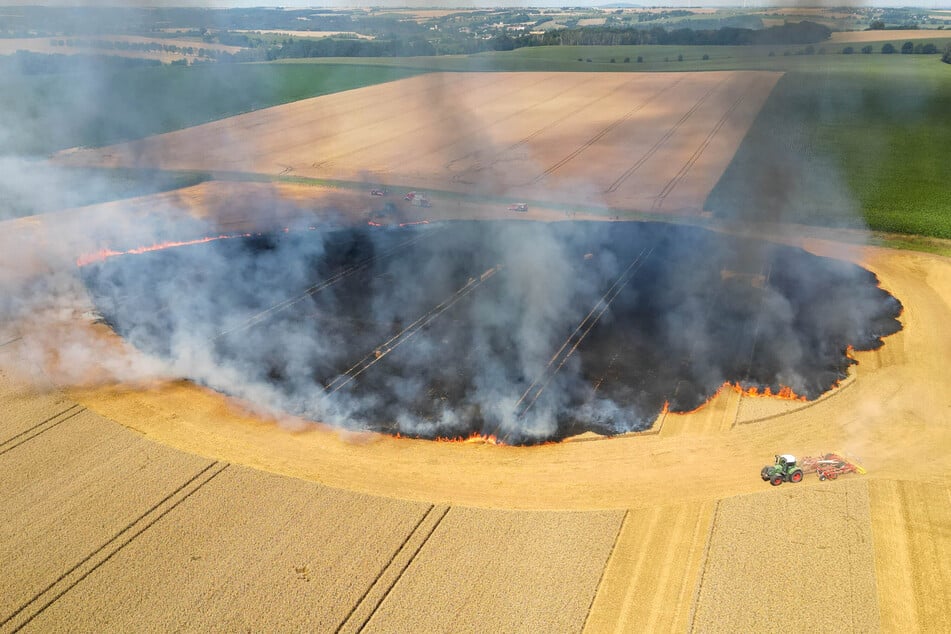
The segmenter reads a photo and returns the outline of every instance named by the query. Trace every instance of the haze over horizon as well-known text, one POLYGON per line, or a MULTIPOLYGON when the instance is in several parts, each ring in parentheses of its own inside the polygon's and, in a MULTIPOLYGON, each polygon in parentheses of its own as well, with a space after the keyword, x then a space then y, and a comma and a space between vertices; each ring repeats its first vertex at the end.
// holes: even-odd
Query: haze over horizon
MULTIPOLYGON (((355 3, 338 0, 315 2, 308 0, 162 0, 125 1, 119 0, 55 0, 41 4, 45 6, 82 7, 122 7, 163 8, 174 7, 197 8, 239 8, 268 7, 294 9, 313 8, 342 9, 364 7, 424 9, 511 8, 525 7, 542 8, 554 8, 563 6, 596 8, 617 6, 644 7, 742 8, 769 7, 823 8, 836 7, 919 7, 931 10, 942 9, 951 10, 951 2, 934 0, 910 5, 888 1, 855 2, 847 0, 828 2, 765 2, 750 0, 738 2, 734 0, 706 0, 702 3, 686 1, 606 2, 602 0, 582 0, 568 4, 551 2, 551 0, 505 1, 479 0, 447 0, 419 2, 407 2, 403 0, 375 0, 370 3, 355 3)), ((0 0, 0 7, 37 6, 37 0, 0 0)))

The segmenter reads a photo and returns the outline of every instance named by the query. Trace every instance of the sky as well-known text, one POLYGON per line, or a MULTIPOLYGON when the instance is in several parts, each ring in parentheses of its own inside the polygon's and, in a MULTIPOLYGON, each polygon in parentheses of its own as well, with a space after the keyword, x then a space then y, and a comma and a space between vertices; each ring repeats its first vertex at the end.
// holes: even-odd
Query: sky
MULTIPOLYGON (((396 8, 409 6, 419 8, 529 7, 553 7, 568 6, 591 7, 601 6, 620 0, 572 0, 568 2, 553 0, 375 0, 369 2, 356 2, 344 0, 137 0, 57 0, 49 3, 38 0, 0 0, 0 6, 40 5, 49 6, 117 6, 160 7, 268 7, 305 8, 311 7, 350 8, 367 6, 396 8)), ((639 4, 646 7, 667 6, 719 7, 730 6, 754 7, 759 6, 805 7, 826 6, 854 6, 887 7, 917 6, 930 9, 943 8, 951 9, 949 0, 920 0, 916 2, 896 2, 892 0, 869 0, 858 2, 846 0, 771 2, 759 0, 706 0, 701 3, 688 0, 631 0, 629 4, 639 4)))

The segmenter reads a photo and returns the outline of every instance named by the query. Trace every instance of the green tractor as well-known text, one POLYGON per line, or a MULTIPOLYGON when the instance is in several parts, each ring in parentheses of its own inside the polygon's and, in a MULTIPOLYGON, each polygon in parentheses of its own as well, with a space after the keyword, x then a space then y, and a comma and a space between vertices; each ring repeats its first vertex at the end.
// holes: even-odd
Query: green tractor
POLYGON ((769 481, 773 486, 777 486, 783 483, 783 481, 797 483, 803 480, 804 474, 803 470, 797 465, 796 457, 788 454, 775 455, 775 464, 764 466, 761 472, 761 476, 764 481, 769 481))

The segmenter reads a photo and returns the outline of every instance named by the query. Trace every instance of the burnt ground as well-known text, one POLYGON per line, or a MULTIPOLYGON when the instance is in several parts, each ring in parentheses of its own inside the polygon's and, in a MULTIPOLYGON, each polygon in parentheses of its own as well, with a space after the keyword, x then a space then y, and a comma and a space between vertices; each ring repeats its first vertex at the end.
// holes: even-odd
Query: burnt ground
POLYGON ((861 351, 881 346, 883 337, 899 330, 900 302, 878 287, 875 275, 853 264, 812 255, 799 249, 687 227, 655 223, 456 221, 411 227, 369 227, 239 238, 114 258, 80 269, 104 320, 141 350, 169 360, 176 372, 199 383, 294 414, 347 426, 428 438, 494 434, 513 444, 555 440, 586 431, 611 434, 646 428, 668 402, 672 411, 691 411, 706 401, 726 381, 777 391, 785 385, 811 400, 846 376, 849 345, 861 351))

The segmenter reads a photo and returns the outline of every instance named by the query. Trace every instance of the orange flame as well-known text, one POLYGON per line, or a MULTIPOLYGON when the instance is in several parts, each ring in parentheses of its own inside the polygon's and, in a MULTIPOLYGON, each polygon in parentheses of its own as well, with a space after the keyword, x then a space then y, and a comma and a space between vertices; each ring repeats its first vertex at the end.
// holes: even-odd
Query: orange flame
MULTIPOLYGON (((795 393, 791 387, 781 385, 778 391, 774 392, 769 386, 761 388, 754 386, 744 387, 736 383, 726 381, 708 399, 695 408, 691 410, 683 412, 675 412, 678 414, 691 414, 699 411, 704 408, 720 396, 725 390, 730 389, 743 396, 757 398, 769 398, 804 402, 808 401, 807 397, 795 393)), ((669 402, 665 402, 662 414, 669 412, 669 402)))
MULTIPOLYGON (((480 444, 486 444, 498 446, 503 446, 507 445, 494 434, 483 434, 478 432, 474 432, 467 437, 457 437, 453 438, 447 437, 437 437, 431 440, 432 442, 445 443, 457 443, 480 444)), ((397 439, 420 439, 412 436, 405 436, 398 432, 392 435, 397 439)))
POLYGON ((220 240, 244 237, 252 237, 250 233, 244 234, 232 234, 206 237, 192 240, 182 241, 170 241, 136 248, 124 251, 116 251, 111 249, 103 248, 96 252, 82 255, 78 257, 76 263, 79 268, 93 263, 100 262, 112 257, 127 255, 140 254, 162 250, 175 247, 187 246, 220 240))
POLYGON ((786 400, 807 401, 807 397, 796 394, 791 387, 781 385, 779 390, 774 393, 768 385, 761 389, 755 386, 744 388, 737 384, 730 384, 728 383, 724 385, 729 385, 737 392, 745 396, 754 397, 763 397, 776 398, 786 400))

